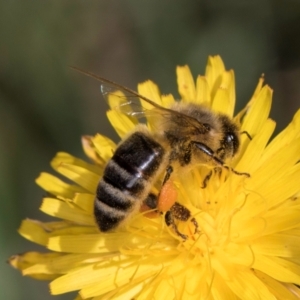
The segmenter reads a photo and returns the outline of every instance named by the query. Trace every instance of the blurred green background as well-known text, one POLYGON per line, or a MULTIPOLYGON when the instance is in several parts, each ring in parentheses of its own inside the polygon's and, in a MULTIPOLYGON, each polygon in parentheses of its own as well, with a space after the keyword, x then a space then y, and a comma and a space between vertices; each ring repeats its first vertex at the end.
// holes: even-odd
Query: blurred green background
MULTIPOLYGON (((37 210, 45 193, 33 182, 41 171, 50 171, 49 162, 56 152, 65 151, 83 158, 80 139, 83 134, 103 133, 117 139, 105 118, 106 105, 102 99, 98 83, 69 69, 67 65, 74 65, 93 72, 134 89, 137 83, 149 79, 156 81, 164 93, 172 92, 176 95, 175 65, 189 64, 194 75, 203 74, 208 55, 221 54, 227 68, 235 69, 237 88, 238 108, 242 107, 251 95, 261 74, 265 74, 266 82, 275 89, 274 104, 271 115, 278 123, 278 129, 282 129, 289 121, 300 104, 300 0, 275 1, 261 0, 243 1, 239 0, 171 1, 146 0, 140 1, 129 0, 115 1, 96 0, 84 1, 75 0, 11 1, 2 0, 0 13, 0 204, 0 299, 54 299, 49 295, 47 282, 40 282, 21 276, 19 272, 8 266, 5 261, 10 255, 30 250, 44 250, 18 236, 17 229, 21 220, 27 217, 44 220, 50 219, 37 210)), ((74 294, 55 297, 55 299, 74 299, 74 294)))

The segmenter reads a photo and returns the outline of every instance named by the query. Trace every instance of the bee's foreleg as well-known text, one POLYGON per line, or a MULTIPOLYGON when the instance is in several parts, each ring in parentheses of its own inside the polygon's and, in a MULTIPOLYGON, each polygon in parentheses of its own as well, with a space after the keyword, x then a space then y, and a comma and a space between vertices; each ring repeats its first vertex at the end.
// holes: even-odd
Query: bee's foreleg
POLYGON ((202 183, 202 187, 201 188, 203 189, 207 187, 207 184, 211 177, 213 173, 212 169, 205 177, 202 183))
POLYGON ((245 172, 239 172, 234 169, 230 167, 225 165, 224 161, 220 159, 220 158, 216 156, 213 150, 203 143, 199 142, 193 142, 194 145, 200 150, 207 155, 213 159, 215 163, 226 169, 228 169, 232 171, 234 173, 238 175, 242 175, 248 177, 250 177, 250 174, 245 172))

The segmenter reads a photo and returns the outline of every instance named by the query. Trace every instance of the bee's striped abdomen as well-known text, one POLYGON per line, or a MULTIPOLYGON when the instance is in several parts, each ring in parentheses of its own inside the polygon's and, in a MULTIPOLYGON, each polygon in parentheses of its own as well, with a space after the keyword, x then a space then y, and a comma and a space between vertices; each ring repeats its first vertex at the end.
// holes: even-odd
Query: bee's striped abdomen
POLYGON ((97 188, 94 211, 97 223, 101 231, 107 231, 117 227, 122 220, 123 220, 142 202, 149 192, 151 185, 148 181, 152 182, 164 158, 164 150, 160 144, 147 135, 140 132, 135 132, 124 141, 116 150, 113 156, 105 168, 103 177, 97 188))

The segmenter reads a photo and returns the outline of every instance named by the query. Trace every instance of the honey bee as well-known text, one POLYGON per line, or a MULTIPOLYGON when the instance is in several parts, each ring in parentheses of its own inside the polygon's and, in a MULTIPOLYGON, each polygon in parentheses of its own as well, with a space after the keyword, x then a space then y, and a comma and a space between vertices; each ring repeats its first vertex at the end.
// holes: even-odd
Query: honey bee
POLYGON ((234 157, 238 151, 240 143, 240 133, 239 128, 227 115, 214 112, 210 109, 200 104, 179 102, 168 108, 163 107, 141 95, 127 88, 88 72, 75 68, 74 69, 96 79, 101 82, 101 91, 106 100, 117 91, 122 91, 124 97, 120 97, 120 104, 115 108, 126 115, 138 117, 152 117, 154 130, 150 131, 145 124, 140 124, 120 142, 111 158, 106 165, 103 176, 98 185, 94 205, 94 211, 95 219, 100 231, 105 232, 117 228, 135 213, 140 210, 141 206, 145 205, 151 209, 164 210, 160 204, 162 198, 166 199, 170 195, 165 213, 165 223, 171 227, 178 236, 185 240, 188 236, 178 231, 176 221, 191 221, 195 226, 195 231, 199 230, 198 225, 188 209, 176 201, 177 196, 173 193, 166 192, 170 187, 173 172, 178 172, 191 166, 210 163, 216 167, 229 169, 236 174, 248 176, 250 174, 239 172, 225 165, 226 159, 234 157), (160 193, 156 195, 150 191, 161 177, 163 178, 160 193), (144 109, 140 102, 145 102, 150 109, 144 109), (125 95, 127 99, 124 103, 125 95))

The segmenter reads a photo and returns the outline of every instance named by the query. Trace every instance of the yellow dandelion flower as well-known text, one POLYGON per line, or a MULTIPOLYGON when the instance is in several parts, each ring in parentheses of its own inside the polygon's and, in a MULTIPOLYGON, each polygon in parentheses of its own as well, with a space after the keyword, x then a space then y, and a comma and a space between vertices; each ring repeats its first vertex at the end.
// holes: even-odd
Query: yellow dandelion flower
MULTIPOLYGON (((53 169, 68 179, 67 183, 48 173, 42 173, 36 182, 50 195, 43 199, 40 209, 45 213, 56 218, 55 222, 43 222, 27 219, 22 222, 19 232, 23 237, 48 249, 47 253, 31 252, 11 257, 10 264, 26 275, 37 279, 50 280, 50 292, 55 295, 79 290, 77 299, 225 299, 300 299, 300 219, 300 186, 298 182, 300 175, 300 112, 298 111, 290 125, 270 141, 276 123, 268 118, 273 91, 260 80, 250 101, 242 111, 233 117, 235 102, 235 84, 233 71, 226 71, 221 57, 209 57, 205 76, 198 76, 195 83, 188 66, 177 67, 177 79, 181 101, 200 103, 219 113, 226 114, 238 124, 242 133, 239 153, 230 161, 225 162, 231 168, 214 169, 208 164, 197 166, 182 174, 178 173, 173 181, 177 191, 177 201, 192 213, 188 222, 177 221, 178 231, 187 234, 185 240, 166 225, 164 213, 151 218, 144 213, 136 213, 124 226, 107 233, 100 233, 95 223, 93 212, 95 193, 106 164, 116 149, 115 143, 99 134, 93 137, 86 136, 82 139, 84 151, 93 163, 89 163, 65 153, 58 153, 51 163, 53 169), (235 174, 232 170, 249 173, 251 177, 235 174)), ((137 121, 132 117, 111 109, 106 115, 122 138, 136 127, 137 121)), ((138 93, 167 108, 175 102, 172 95, 160 95, 158 87, 149 81, 138 86, 138 93)), ((111 107, 114 101, 111 97, 111 107)))

